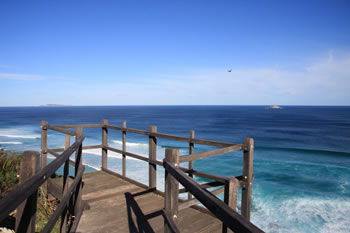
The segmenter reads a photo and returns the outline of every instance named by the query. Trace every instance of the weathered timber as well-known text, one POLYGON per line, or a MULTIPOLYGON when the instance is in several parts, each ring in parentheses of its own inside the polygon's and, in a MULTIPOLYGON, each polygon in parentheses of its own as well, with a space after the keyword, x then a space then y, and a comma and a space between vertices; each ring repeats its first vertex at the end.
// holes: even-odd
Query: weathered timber
MULTIPOLYGON (((191 142, 189 144, 189 153, 190 155, 194 153, 194 144, 195 143, 191 142)), ((194 164, 193 160, 190 160, 188 166, 189 170, 192 170, 194 168, 194 164)), ((195 131, 193 130, 191 130, 189 136, 192 140, 195 136, 195 131)), ((188 193, 188 199, 191 199, 192 197, 191 193, 188 193)), ((188 175, 191 177, 193 177, 193 174, 191 173, 188 175)))
MULTIPOLYGON (((126 156, 123 152, 122 157, 122 175, 125 176, 126 176, 126 156)), ((122 133, 122 151, 125 152, 126 152, 126 131, 123 130, 122 133)), ((126 121, 123 121, 123 126, 121 127, 126 128, 126 121)))
MULTIPOLYGON (((209 182, 201 184, 200 185, 201 187, 207 189, 205 188, 210 188, 224 185, 224 183, 216 181, 212 181, 214 182, 209 182)), ((179 189, 179 193, 183 193, 188 191, 184 188, 180 188, 182 189, 179 189)))
POLYGON ((60 157, 56 158, 56 159, 46 166, 42 168, 33 176, 24 183, 17 186, 18 187, 2 199, 0 201, 0 209, 2 210, 0 213, 0 221, 2 220, 21 203, 25 200, 31 195, 51 176, 55 173, 55 172, 69 157, 81 144, 84 139, 84 136, 80 136, 75 143, 70 146, 66 151, 62 153, 60 157))
MULTIPOLYGON (((77 172, 74 180, 70 186, 67 191, 63 196, 58 206, 55 211, 50 218, 44 228, 41 232, 44 233, 49 233, 55 225, 58 219, 63 212, 67 207, 68 202, 72 196, 76 191, 80 185, 80 184, 85 167, 83 165, 80 170, 77 172)), ((80 205, 79 208, 81 208, 80 205)))
MULTIPOLYGON (((15 229, 16 229, 16 232, 35 232, 36 209, 37 205, 37 193, 32 193, 28 198, 28 199, 21 204, 19 206, 17 209, 15 229)), ((33 151, 25 151, 23 154, 21 159, 19 183, 22 184, 34 175, 36 174, 40 167, 40 153, 33 151)))
MULTIPOLYGON (((178 209, 179 197, 179 183, 176 179, 175 177, 168 173, 168 170, 165 170, 165 200, 164 204, 165 212, 168 214, 175 224, 177 223, 178 214, 179 208, 178 209)), ((167 148, 165 154, 165 161, 174 166, 178 166, 179 164, 179 150, 175 149, 171 149, 167 148)), ((168 226, 166 221, 165 220, 164 231, 166 233, 170 233, 172 229, 168 226)))
MULTIPOLYGON (((237 200, 238 194, 239 180, 234 177, 230 177, 230 179, 225 182, 224 191, 224 203, 226 204, 235 211, 238 211, 236 210, 237 206, 237 200)), ((223 233, 227 233, 228 231, 227 226, 223 222, 222 231, 223 233)))
MULTIPOLYGON (((63 182, 62 189, 63 187, 62 194, 63 196, 67 195, 68 191, 69 168, 70 159, 64 163, 63 182)), ((67 225, 68 219, 68 206, 67 204, 63 207, 65 207, 62 211, 61 218, 60 231, 62 232, 66 232, 67 225)), ((65 135, 65 150, 69 148, 70 144, 70 137, 69 135, 65 135)))
MULTIPOLYGON (((47 152, 52 155, 56 157, 60 157, 62 155, 60 154, 59 154, 50 149, 48 149, 47 152)), ((75 166, 75 161, 74 161, 70 159, 69 160, 68 162, 72 165, 75 166)))
POLYGON ((197 160, 210 157, 219 155, 232 152, 234 151, 241 150, 243 145, 242 144, 238 144, 238 145, 231 146, 215 150, 208 151, 199 153, 182 156, 181 155, 180 161, 181 163, 190 161, 197 160))
POLYGON ((121 131, 125 130, 127 132, 150 136, 154 136, 159 138, 163 138, 173 140, 185 142, 190 143, 206 145, 210 146, 225 147, 236 145, 237 144, 230 143, 220 142, 208 140, 192 138, 188 137, 177 136, 161 133, 152 133, 148 131, 141 130, 129 128, 123 128, 121 127, 108 125, 107 128, 121 131))
MULTIPOLYGON (((111 175, 103 171, 88 173, 83 175, 84 184, 83 199, 90 204, 90 210, 84 211, 76 231, 87 233, 114 232, 141 232, 146 220, 152 229, 148 231, 144 230, 143 232, 155 232, 157 233, 164 232, 164 219, 163 215, 164 201, 163 197, 148 189, 148 184, 142 188, 126 181, 124 177, 111 175), (124 193, 129 192, 134 201, 132 204, 124 193), (129 216, 128 212, 129 208, 131 212, 129 216)), ((206 213, 192 208, 188 208, 180 211, 179 210, 177 228, 182 233, 190 233, 194 232, 205 233, 217 233, 221 232, 221 222, 217 219, 206 213)))
MULTIPOLYGON (((74 214, 76 217, 79 216, 80 213, 78 212, 82 210, 82 181, 81 177, 77 180, 78 184, 75 189, 74 204, 74 214)), ((75 153, 75 179, 77 179, 79 173, 83 166, 82 163, 82 144, 80 144, 75 153)), ((82 132, 83 129, 81 128, 76 128, 76 142, 78 141, 79 137, 83 135, 82 132)), ((74 219, 78 221, 80 220, 78 219, 74 219)))
POLYGON ((202 189, 199 184, 198 184, 179 169, 172 164, 165 161, 164 163, 164 167, 169 174, 174 177, 187 189, 205 206, 218 218, 228 227, 235 232, 249 233, 250 232, 264 232, 253 224, 237 213, 216 197, 202 189))
POLYGON ((46 121, 41 121, 41 167, 45 167, 47 164, 47 134, 48 136, 47 132, 48 122, 46 121))
POLYGON ((66 134, 72 136, 76 136, 76 133, 74 131, 68 130, 64 128, 58 126, 54 126, 48 125, 47 128, 52 130, 66 134))
MULTIPOLYGON (((157 138, 154 136, 149 136, 149 188, 156 188, 157 168, 156 164, 150 162, 157 160, 157 138)), ((149 130, 151 133, 157 132, 157 127, 155 126, 151 126, 150 125, 149 130)))
MULTIPOLYGON (((191 198, 193 199, 187 200, 179 204, 179 210, 185 209, 193 206, 194 205, 198 204, 201 202, 197 199, 195 198, 191 198)), ((219 188, 212 191, 210 193, 214 195, 218 195, 224 192, 224 187, 220 188, 219 188)))
POLYGON ((241 214, 248 220, 250 220, 250 216, 251 198, 252 191, 253 169, 253 158, 254 144, 254 140, 251 138, 245 138, 244 140, 245 148, 243 158, 243 172, 244 182, 245 184, 242 189, 241 210, 241 214))
MULTIPOLYGON (((83 146, 83 148, 81 149, 85 150, 94 149, 98 149, 102 148, 102 144, 98 145, 95 145, 83 146)), ((56 148, 54 149, 48 149, 48 151, 50 153, 49 151, 54 152, 62 152, 66 149, 64 148, 56 148)))
POLYGON ((55 127, 66 128, 100 128, 104 125, 100 124, 81 124, 77 125, 51 125, 55 127))
POLYGON ((102 123, 103 127, 102 128, 102 165, 101 167, 106 169, 108 168, 107 161, 107 156, 108 150, 106 148, 108 145, 108 130, 107 126, 108 124, 108 120, 103 120, 102 123))
POLYGON ((180 233, 180 232, 175 222, 174 221, 170 211, 166 211, 164 210, 163 212, 165 224, 171 233, 180 233))

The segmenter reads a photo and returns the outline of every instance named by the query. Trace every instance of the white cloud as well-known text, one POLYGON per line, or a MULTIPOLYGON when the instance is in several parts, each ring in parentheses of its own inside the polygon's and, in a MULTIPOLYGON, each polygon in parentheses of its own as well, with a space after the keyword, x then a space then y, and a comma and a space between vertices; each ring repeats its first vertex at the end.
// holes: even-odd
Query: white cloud
POLYGON ((9 73, 8 73, 0 73, 0 79, 15 80, 43 80, 46 79, 42 76, 38 75, 25 74, 9 73))
MULTIPOLYGON (((284 104, 307 105, 311 104, 322 105, 350 105, 350 56, 337 57, 332 54, 328 54, 330 55, 310 64, 306 64, 297 71, 292 71, 281 68, 270 67, 260 68, 234 68, 231 73, 224 69, 203 70, 189 72, 188 75, 167 75, 159 76, 155 79, 149 79, 147 85, 143 84, 131 83, 118 84, 118 94, 124 96, 128 97, 124 99, 124 103, 135 104, 243 104, 284 104)), ((121 101, 114 104, 123 104, 121 101)))

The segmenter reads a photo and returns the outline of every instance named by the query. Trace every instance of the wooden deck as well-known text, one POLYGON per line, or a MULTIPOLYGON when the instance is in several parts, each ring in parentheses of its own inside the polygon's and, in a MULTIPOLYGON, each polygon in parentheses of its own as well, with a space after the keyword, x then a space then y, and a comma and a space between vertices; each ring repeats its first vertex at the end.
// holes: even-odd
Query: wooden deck
MULTIPOLYGON (((83 213, 76 231, 84 233, 93 232, 99 233, 108 232, 164 232, 164 219, 161 214, 161 210, 164 206, 164 198, 156 193, 147 190, 105 172, 99 171, 83 175, 84 186, 83 191, 83 198, 89 206, 83 213)), ((222 223, 217 219, 208 214, 192 208, 188 208, 179 212, 179 216, 178 227, 181 232, 199 232, 201 233, 222 232, 222 223)))

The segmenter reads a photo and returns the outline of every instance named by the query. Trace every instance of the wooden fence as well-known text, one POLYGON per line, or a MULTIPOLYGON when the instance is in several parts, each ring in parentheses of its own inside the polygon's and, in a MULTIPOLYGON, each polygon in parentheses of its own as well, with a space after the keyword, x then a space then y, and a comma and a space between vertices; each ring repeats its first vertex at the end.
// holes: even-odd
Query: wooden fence
MULTIPOLYGON (((199 139, 194 137, 194 130, 190 131, 189 137, 176 136, 157 132, 157 126, 150 126, 148 131, 144 130, 134 129, 126 127, 126 122, 123 122, 122 126, 113 126, 108 124, 108 120, 103 120, 101 124, 69 125, 48 125, 44 120, 42 123, 42 161, 46 161, 47 153, 60 157, 58 153, 64 151, 64 148, 47 149, 47 132, 45 128, 57 131, 66 134, 66 144, 69 139, 69 135, 74 136, 69 129, 77 129, 80 133, 83 128, 101 128, 102 134, 102 140, 100 145, 91 145, 82 147, 83 150, 94 149, 100 148, 102 151, 101 170, 126 180, 147 189, 152 189, 159 194, 165 196, 165 220, 166 226, 176 226, 176 216, 178 211, 190 207, 203 209, 196 204, 201 203, 211 211, 211 209, 204 203, 200 193, 204 190, 208 193, 207 188, 219 187, 210 193, 216 195, 224 193, 224 202, 231 211, 224 220, 219 217, 223 222, 223 232, 226 232, 228 226, 233 230, 246 228, 248 232, 259 232, 255 226, 250 223, 250 215, 253 173, 253 161, 254 141, 250 138, 245 138, 243 144, 236 144, 199 139), (243 171, 241 175, 228 177, 222 177, 198 171, 193 168, 193 161, 232 152, 238 150, 243 150, 243 171), (189 154, 182 156, 167 155, 170 161, 164 162, 157 159, 157 139, 161 138, 188 143, 189 147, 189 154), (143 161, 148 163, 149 169, 148 175, 150 184, 146 185, 127 177, 126 164, 126 156, 143 161), (127 133, 133 133, 143 135, 149 138, 149 152, 148 157, 138 154, 126 151, 126 139, 127 133), (122 155, 122 170, 121 174, 108 169, 108 151, 116 152, 122 155), (194 188, 183 183, 178 179, 187 173, 189 179, 194 176, 202 177, 213 181, 202 184, 198 184, 194 188), (112 148, 108 142, 109 138, 108 134, 109 130, 116 130, 121 132, 122 140, 122 149, 112 148), (165 193, 157 189, 157 166, 164 166, 166 170, 165 193), (194 154, 194 148, 196 144, 220 147, 222 148, 194 154), (241 214, 237 212, 238 191, 241 190, 241 214), (178 194, 188 192, 188 200, 179 200, 178 194), (240 223, 239 228, 233 227, 227 220, 240 223), (187 168, 178 165, 184 162, 188 162, 187 168), (185 187, 179 190, 178 183, 179 181, 185 187), (176 164, 176 169, 171 171, 171 164, 176 164), (170 172, 171 176, 166 175, 170 172), (200 188, 202 191, 196 190, 200 188)), ((226 214, 227 208, 220 205, 218 208, 226 214)), ((171 231, 175 228, 169 229, 165 227, 166 231, 171 231)), ((69 162, 74 165, 74 161, 69 162)))
POLYGON ((0 221, 6 218, 11 212, 17 208, 16 221, 16 232, 28 232, 35 233, 36 214, 38 191, 40 187, 46 192, 47 182, 50 177, 64 164, 64 168, 63 183, 61 193, 60 202, 56 209, 41 232, 50 232, 60 217, 62 221, 60 226, 61 232, 66 232, 75 231, 83 210, 83 206, 81 201, 82 189, 82 176, 85 168, 82 164, 82 144, 85 137, 82 133, 81 128, 77 128, 76 131, 65 130, 65 133, 70 135, 75 136, 75 141, 71 146, 68 140, 65 148, 59 156, 49 164, 47 164, 47 128, 48 130, 47 122, 42 121, 42 146, 41 168, 39 170, 40 164, 40 156, 38 152, 30 151, 23 152, 20 171, 20 183, 16 189, 0 200, 0 221), (68 185, 69 171, 69 158, 75 151, 75 176, 71 185, 68 185))

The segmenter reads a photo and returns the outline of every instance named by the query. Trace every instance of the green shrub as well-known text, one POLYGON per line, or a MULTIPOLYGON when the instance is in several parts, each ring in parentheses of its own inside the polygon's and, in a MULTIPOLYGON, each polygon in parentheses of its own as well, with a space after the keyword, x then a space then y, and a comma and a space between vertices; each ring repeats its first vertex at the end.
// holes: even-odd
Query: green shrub
POLYGON ((0 150, 0 199, 4 197, 7 193, 13 190, 16 186, 18 182, 18 178, 17 174, 19 174, 20 162, 21 155, 17 154, 14 152, 9 153, 5 152, 2 150, 0 150))

